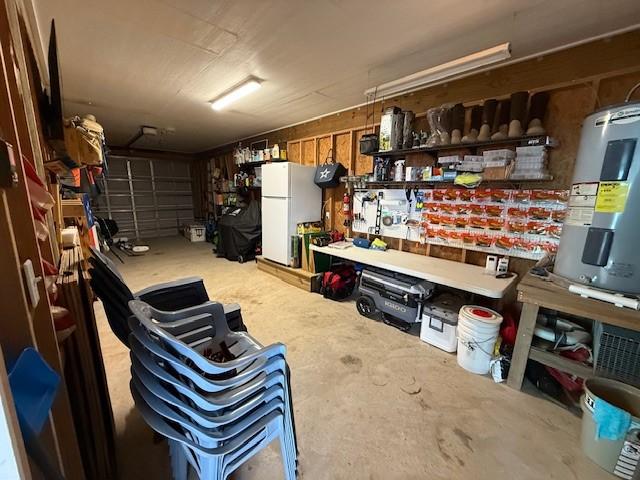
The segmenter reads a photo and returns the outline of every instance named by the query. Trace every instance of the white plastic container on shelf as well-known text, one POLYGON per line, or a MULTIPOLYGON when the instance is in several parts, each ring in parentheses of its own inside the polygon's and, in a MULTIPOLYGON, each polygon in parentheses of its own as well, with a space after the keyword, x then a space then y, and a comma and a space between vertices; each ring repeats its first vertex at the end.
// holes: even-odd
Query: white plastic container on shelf
POLYGON ((519 167, 533 169, 538 168, 542 168, 546 166, 546 159, 542 157, 518 157, 516 160, 516 166, 519 167))
POLYGON ((457 335, 456 331, 458 322, 458 311, 463 302, 461 298, 454 295, 445 293, 438 296, 431 302, 425 305, 423 309, 420 336, 421 340, 429 344, 448 352, 452 353, 456 351, 457 347, 457 335))
POLYGON ((535 156, 546 156, 546 147, 543 145, 539 145, 537 146, 530 146, 516 147, 516 153, 518 157, 535 156))
POLYGON ((192 224, 184 226, 184 236, 192 242, 205 242, 205 227, 200 224, 192 224))
POLYGON ((458 339, 457 350, 457 361, 460 366, 471 373, 480 374, 487 374, 490 369, 490 363, 493 357, 493 350, 498 337, 502 318, 497 312, 480 306, 466 305, 461 308, 459 312, 457 334, 458 339))
POLYGON ((482 152, 484 159, 513 159, 515 156, 515 151, 508 149, 496 149, 492 150, 486 150, 482 152))

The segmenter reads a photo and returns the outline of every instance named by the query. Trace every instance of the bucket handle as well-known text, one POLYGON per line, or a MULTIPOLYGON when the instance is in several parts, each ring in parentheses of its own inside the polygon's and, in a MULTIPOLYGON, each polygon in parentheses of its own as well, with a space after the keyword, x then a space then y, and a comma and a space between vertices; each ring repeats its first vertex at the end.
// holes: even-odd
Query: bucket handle
MULTIPOLYGON (((491 358, 493 358, 493 353, 489 353, 481 347, 481 343, 485 343, 491 340, 486 340, 482 342, 479 342, 475 340, 467 341, 460 339, 459 339, 461 344, 465 346, 468 350, 473 351, 474 351, 476 347, 481 351, 491 358)), ((495 338, 493 341, 495 345, 495 338)))

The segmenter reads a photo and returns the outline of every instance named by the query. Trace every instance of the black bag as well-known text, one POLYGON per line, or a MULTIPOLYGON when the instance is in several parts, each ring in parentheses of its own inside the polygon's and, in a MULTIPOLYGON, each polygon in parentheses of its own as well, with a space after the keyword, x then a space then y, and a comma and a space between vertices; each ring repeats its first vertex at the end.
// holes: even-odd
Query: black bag
POLYGON ((340 182, 340 177, 345 176, 347 172, 346 168, 341 163, 326 163, 316 167, 314 182, 321 188, 332 188, 337 186, 340 182))
POLYGON ((359 144, 360 154, 368 154, 376 152, 378 149, 378 144, 379 140, 377 134, 366 134, 361 137, 359 144))

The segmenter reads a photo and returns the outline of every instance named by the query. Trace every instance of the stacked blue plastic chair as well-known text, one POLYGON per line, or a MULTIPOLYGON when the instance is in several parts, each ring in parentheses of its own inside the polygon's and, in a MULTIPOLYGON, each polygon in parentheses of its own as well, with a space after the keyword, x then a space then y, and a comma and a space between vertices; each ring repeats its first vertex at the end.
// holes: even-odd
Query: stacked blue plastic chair
POLYGON ((296 478, 297 450, 285 346, 279 343, 264 347, 246 332, 232 332, 227 325, 223 305, 212 302, 174 312, 162 312, 137 299, 128 303, 133 316, 130 320, 131 333, 129 339, 132 362, 131 390, 138 409, 149 426, 169 440, 173 477, 177 480, 186 479, 189 464, 201 479, 225 479, 246 461, 276 439, 280 440, 285 476, 287 480, 296 478))

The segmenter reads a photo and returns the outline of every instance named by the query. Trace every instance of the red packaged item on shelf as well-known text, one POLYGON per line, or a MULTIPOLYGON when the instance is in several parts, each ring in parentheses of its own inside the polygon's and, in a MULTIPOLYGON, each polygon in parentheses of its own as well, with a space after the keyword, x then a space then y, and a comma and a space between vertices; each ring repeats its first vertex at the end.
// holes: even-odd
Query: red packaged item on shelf
POLYGON ((531 221, 527 223, 527 227, 526 232, 530 234, 545 235, 547 232, 547 228, 546 224, 539 222, 535 221, 531 221))
POLYGON ((435 238, 437 235, 437 230, 433 228, 426 228, 425 233, 427 238, 435 238))
POLYGON ((495 217, 501 217, 504 212, 504 207, 497 205, 487 205, 485 208, 485 212, 488 216, 495 217))
POLYGON ((451 227, 455 226, 455 218, 451 216, 445 215, 441 215, 440 218, 440 223, 444 226, 451 227))
POLYGON ((526 203, 530 202, 531 198, 531 190, 515 190, 513 193, 513 198, 514 202, 521 203, 526 203))
POLYGON ((453 204, 443 203, 439 205, 440 211, 443 213, 449 214, 453 214, 457 213, 457 206, 453 204))
POLYGON ((554 192, 554 196, 556 201, 561 203, 565 203, 569 201, 570 192, 567 190, 555 190, 554 192))
POLYGON ((438 212, 439 210, 439 205, 438 203, 430 202, 424 204, 423 210, 425 210, 428 212, 438 212))
POLYGON ((492 230, 502 230, 504 227, 504 219, 499 217, 495 218, 491 217, 491 218, 486 219, 488 228, 492 230))
POLYGON ((458 198, 458 190, 456 189, 447 189, 445 192, 444 196, 447 201, 456 201, 458 198))
POLYGON ((443 240, 448 241, 449 237, 449 233, 448 231, 444 229, 441 229, 437 231, 437 238, 443 240))
POLYGON ((551 214, 551 210, 545 208, 537 207, 530 207, 528 213, 530 218, 531 218, 535 220, 547 220, 550 218, 551 214))
POLYGON ((509 221, 507 224, 507 230, 510 232, 519 234, 523 234, 527 231, 526 230, 527 227, 525 223, 517 221, 509 221))
POLYGON ((525 208, 512 207, 508 209, 508 216, 514 218, 519 219, 523 219, 527 218, 529 210, 525 208))
POLYGON ((456 206, 456 213, 459 215, 466 215, 470 213, 471 212, 470 205, 466 204, 460 204, 456 206))
POLYGON ((532 248, 532 242, 524 238, 520 237, 521 238, 514 238, 514 248, 525 251, 530 251, 532 248))
POLYGON ((491 201, 496 202, 504 203, 508 201, 510 197, 510 192, 509 190, 501 189, 492 189, 491 192, 491 201))
POLYGON ((51 263, 46 260, 42 259, 42 263, 43 273, 47 276, 49 276, 58 275, 59 271, 57 267, 51 263))
POLYGON ((474 197, 474 201, 487 201, 491 200, 491 189, 476 189, 475 192, 474 197))
POLYGON ((459 196, 460 200, 465 201, 472 201, 474 197, 475 191, 476 190, 471 189, 469 190, 461 190, 459 194, 459 196))
POLYGON ((462 234, 462 238, 463 244, 468 245, 475 245, 476 236, 472 233, 467 232, 463 232, 462 234))
POLYGON ((513 238, 508 236, 499 236, 495 241, 495 242, 496 247, 503 248, 501 249, 509 250, 513 247, 515 242, 513 238))
POLYGON ((482 217, 471 217, 469 220, 469 226, 473 228, 483 229, 487 227, 487 222, 486 218, 482 217))
POLYGON ((548 235, 553 238, 560 238, 562 230, 562 227, 558 225, 547 225, 547 235, 548 235))
POLYGON ((550 202, 556 200, 556 194, 554 190, 531 190, 531 200, 538 202, 550 202))
POLYGON ((470 204, 469 207, 470 213, 476 215, 480 215, 484 214, 484 206, 479 204, 470 204))
POLYGON ((563 210, 553 210, 551 214, 553 222, 561 223, 564 222, 566 215, 566 210, 562 209, 563 210))
POLYGON ((427 215, 428 221, 429 223, 433 225, 439 225, 441 220, 440 215, 432 213, 431 213, 427 215))
POLYGON ((446 190, 441 190, 437 189, 432 191, 432 199, 435 201, 443 201, 445 198, 445 194, 446 190))
POLYGON ((49 235, 49 230, 47 225, 46 218, 42 212, 38 209, 31 205, 32 214, 34 221, 35 230, 36 236, 39 241, 46 241, 49 235))
POLYGON ((490 247, 493 245, 494 239, 493 237, 486 235, 476 235, 475 237, 475 241, 477 246, 486 247, 490 247))
POLYGON ((456 231, 448 231, 448 236, 450 241, 457 242, 461 241, 462 239, 462 232, 456 231))
POLYGON ((469 219, 466 217, 456 217, 455 222, 455 226, 458 228, 466 228, 469 224, 469 219))

